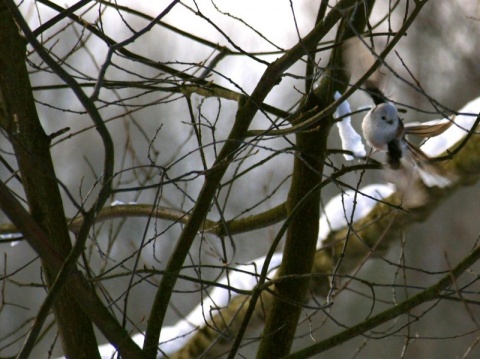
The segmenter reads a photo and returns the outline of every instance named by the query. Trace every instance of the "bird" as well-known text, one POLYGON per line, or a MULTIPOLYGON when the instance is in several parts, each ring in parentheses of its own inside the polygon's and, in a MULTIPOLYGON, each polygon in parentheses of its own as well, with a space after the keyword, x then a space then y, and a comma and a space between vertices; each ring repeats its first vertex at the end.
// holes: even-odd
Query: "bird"
POLYGON ((453 120, 432 124, 425 124, 405 125, 399 115, 396 105, 387 99, 376 84, 371 81, 367 81, 365 85, 365 89, 372 99, 375 104, 363 118, 362 125, 363 136, 369 146, 375 151, 386 152, 387 158, 387 165, 393 170, 412 167, 418 174, 427 187, 445 187, 451 184, 451 180, 448 176, 439 166, 435 165, 432 161, 423 151, 408 140, 407 135, 412 135, 423 138, 428 138, 436 136, 442 133, 452 125, 453 120))
MULTIPOLYGON (((386 167, 394 172, 388 174, 394 182, 403 182, 402 187, 408 188, 413 176, 419 177, 427 187, 448 187, 452 182, 453 176, 447 173, 419 148, 409 141, 408 136, 412 135, 422 138, 434 137, 446 131, 453 123, 453 118, 442 122, 413 124, 404 124, 396 105, 386 95, 390 86, 389 76, 391 69, 384 64, 373 73, 361 86, 373 101, 374 105, 363 118, 362 123, 363 136, 368 145, 372 148, 372 152, 386 152, 386 167)), ((355 83, 377 60, 375 49, 383 47, 372 39, 354 37, 343 43, 342 54, 344 69, 351 83, 355 83)))

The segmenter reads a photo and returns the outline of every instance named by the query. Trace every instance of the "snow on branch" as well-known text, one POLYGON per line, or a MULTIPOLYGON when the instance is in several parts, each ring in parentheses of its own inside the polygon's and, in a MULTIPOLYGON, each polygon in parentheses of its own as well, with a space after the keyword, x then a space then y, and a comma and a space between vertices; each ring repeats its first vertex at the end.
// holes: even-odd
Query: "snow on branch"
MULTIPOLYGON (((437 157, 452 149, 465 138, 476 122, 480 109, 480 97, 473 100, 466 104, 453 119, 454 123, 451 127, 440 135, 432 138, 425 142, 421 147, 422 151, 430 157, 437 157)), ((435 123, 435 121, 430 121, 426 124, 435 123)))
MULTIPOLYGON (((362 137, 356 132, 351 123, 351 109, 349 104, 347 101, 343 101, 338 107, 334 115, 335 119, 341 119, 337 122, 336 122, 341 140, 343 149, 352 152, 355 157, 364 157, 366 154, 365 148, 362 141, 362 137)), ((355 158, 348 154, 345 154, 344 156, 346 160, 352 160, 355 158)), ((334 93, 334 99, 338 100, 341 96, 339 92, 334 93)))
MULTIPOLYGON (((431 189, 424 187, 425 197, 421 205, 410 211, 403 205, 401 197, 390 184, 375 184, 354 190, 348 190, 332 198, 325 206, 321 218, 316 257, 313 270, 313 292, 325 296, 329 289, 329 278, 341 254, 347 252, 337 274, 350 272, 374 252, 379 253, 386 251, 397 236, 398 232, 415 222, 424 220, 435 208, 441 199, 449 195, 463 183, 472 183, 472 175, 477 182, 480 172, 480 136, 472 136, 457 155, 444 166, 460 179, 449 188, 431 189), (348 237, 348 246, 344 245, 348 237)), ((177 351, 182 350, 195 355, 205 351, 215 339, 212 334, 220 335, 216 326, 210 324, 220 322, 229 324, 229 334, 234 336, 237 325, 243 319, 242 303, 250 296, 237 293, 254 289, 266 257, 261 257, 248 264, 241 265, 229 270, 229 274, 221 279, 218 284, 186 317, 175 324, 163 329, 160 341, 160 358, 165 355, 174 359, 177 351)), ((477 115, 480 111, 480 98, 476 98, 459 111, 453 126, 442 134, 429 140, 422 146, 422 150, 431 158, 450 152, 471 132, 476 130, 472 127, 478 123, 477 115)), ((363 156, 365 150, 359 136, 351 126, 349 117, 350 109, 348 103, 344 101, 337 111, 337 117, 344 117, 339 127, 343 143, 343 148, 353 152, 355 156, 363 156)), ((102 359, 112 358, 117 351, 110 343, 99 347, 102 359)), ((278 253, 272 257, 269 267, 271 277, 275 275, 275 268, 281 264, 282 255, 278 253)), ((263 313, 269 302, 264 300, 261 305, 257 305, 258 318, 263 318, 263 313)), ((143 343, 143 333, 132 336, 134 340, 140 347, 143 343)))
MULTIPOLYGON (((182 348, 195 335, 199 328, 205 326, 209 320, 224 308, 228 306, 230 301, 242 291, 251 291, 257 283, 257 281, 265 261, 265 257, 261 257, 252 261, 252 262, 240 265, 228 270, 228 276, 224 276, 217 282, 218 284, 209 294, 204 297, 202 302, 198 305, 185 317, 172 326, 168 326, 162 329, 159 347, 159 352, 168 357, 182 348)), ((116 349, 110 344, 106 344, 99 347, 100 354, 102 359, 110 359, 115 355, 116 349)), ((275 275, 275 268, 280 265, 282 257, 280 253, 272 255, 269 265, 270 277, 275 275)), ((143 345, 144 336, 142 332, 133 336, 132 338, 141 348, 143 345)))
MULTIPOLYGON (((424 187, 426 194, 422 206, 410 211, 402 206, 402 199, 391 184, 373 184, 360 189, 347 191, 334 197, 326 204, 321 218, 317 252, 313 272, 313 291, 321 295, 326 295, 330 283, 328 276, 332 271, 344 246, 346 237, 349 233, 348 254, 340 267, 339 273, 349 273, 374 251, 386 251, 396 237, 399 231, 416 222, 424 220, 435 208, 441 199, 451 194, 461 181, 448 188, 432 190, 424 187), (333 248, 333 250, 322 250, 322 248, 333 248)), ((454 126, 440 136, 429 140, 422 148, 429 156, 439 155, 453 148, 466 137, 474 124, 476 116, 480 111, 480 98, 466 105, 456 117, 454 126), (428 150, 427 144, 437 151, 428 150)), ((480 157, 475 155, 472 162, 472 150, 478 152, 480 145, 480 137, 474 136, 465 146, 464 151, 446 164, 448 170, 456 171, 459 178, 465 174, 457 172, 466 160, 471 166, 470 168, 477 178, 480 174, 480 157)), ((344 149, 350 150, 356 155, 361 155, 363 146, 360 139, 354 133, 348 120, 344 126, 344 149)), ((207 335, 199 335, 198 340, 192 339, 190 343, 190 349, 197 346, 197 355, 209 346, 201 343, 207 335)), ((221 313, 223 321, 228 322, 232 320, 241 322, 243 315, 238 310, 230 310, 232 318, 225 318, 227 311, 221 313)), ((350 113, 349 104, 345 101, 337 112, 338 118, 350 113)), ((260 268, 264 257, 254 260, 260 268)), ((279 253, 275 258, 275 265, 280 263, 281 257, 279 253)), ((266 307, 256 309, 260 317, 266 307)), ((189 316, 201 312, 198 306, 189 316)), ((233 331, 238 325, 232 324, 230 334, 235 335, 233 331)), ((211 295, 212 300, 216 303, 215 294, 216 288, 211 295)), ((188 348, 183 348, 186 353, 188 348)))

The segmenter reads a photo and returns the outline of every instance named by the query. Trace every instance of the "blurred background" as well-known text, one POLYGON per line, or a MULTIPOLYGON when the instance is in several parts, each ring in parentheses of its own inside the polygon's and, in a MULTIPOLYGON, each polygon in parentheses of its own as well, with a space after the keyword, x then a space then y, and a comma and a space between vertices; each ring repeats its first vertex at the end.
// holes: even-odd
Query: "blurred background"
MULTIPOLYGON (((230 129, 238 104, 234 101, 191 95, 189 103, 181 93, 168 90, 182 82, 180 77, 115 54, 105 76, 110 86, 101 90, 98 105, 114 139, 116 151, 116 173, 113 186, 120 190, 112 196, 112 203, 139 203, 159 205, 185 211, 191 210, 203 180, 203 161, 210 167, 230 129), (192 117, 202 133, 202 155, 192 124, 192 117), (135 86, 121 87, 120 81, 133 81, 135 86), (136 186, 151 186, 147 189, 136 190, 136 186), (160 181, 171 181, 160 187, 160 181)), ((314 24, 319 2, 270 0, 233 2, 223 0, 207 2, 182 1, 161 21, 208 41, 203 43, 179 34, 166 27, 157 26, 126 47, 131 52, 182 72, 199 76, 219 52, 214 45, 226 46, 235 53, 224 57, 208 75, 208 80, 237 92, 251 94, 266 66, 308 33, 314 24), (255 53, 251 58, 240 52, 255 53)), ((386 62, 395 70, 388 77, 388 94, 405 109, 405 121, 423 121, 440 117, 431 100, 454 111, 480 95, 480 4, 473 0, 430 0, 386 62), (420 84, 425 96, 410 84, 420 84)), ((425 287, 439 279, 432 273, 448 269, 464 257, 476 243, 480 232, 480 185, 475 184, 454 193, 425 222, 410 226, 384 258, 372 260, 362 267, 358 275, 372 282, 425 287), (398 269, 400 263, 413 269, 398 269)), ((182 224, 159 219, 127 218, 96 224, 85 258, 99 277, 117 315, 128 312, 128 329, 144 330, 159 276, 138 282, 124 299, 131 268, 163 268, 182 229, 182 224)), ((32 52, 29 57, 32 83, 39 116, 48 134, 69 126, 69 132, 53 141, 52 152, 58 177, 76 201, 92 205, 102 171, 103 151, 100 137, 71 91, 53 86, 62 84, 59 78, 45 70, 45 64, 32 52)), ((480 336, 475 318, 480 314, 475 302, 466 309, 465 304, 442 301, 421 308, 410 317, 398 320, 416 322, 409 327, 383 338, 389 328, 381 328, 378 338, 360 337, 320 357, 373 358, 453 358, 480 353, 475 345, 480 336)), ((293 160, 292 137, 253 142, 227 173, 218 203, 211 207, 210 220, 231 219, 262 212, 284 202, 288 193, 293 160), (237 173, 253 168, 237 180, 237 173), (274 154, 274 158, 264 164, 260 161, 274 154)), ((45 294, 39 260, 25 241, 2 243, 0 263, 4 275, 0 316, 0 358, 17 353, 45 294)), ((66 19, 42 34, 43 42, 71 71, 89 94, 107 54, 105 43, 78 25, 73 25, 66 19)), ((184 274, 199 276, 196 266, 246 263, 266 254, 279 226, 270 227, 220 240, 210 235, 200 235, 191 252, 184 274)), ((356 295, 352 290, 340 294, 328 314, 339 323, 326 319, 324 314, 306 312, 295 347, 302 348, 366 317, 372 304, 371 298, 356 295)), ((94 3, 76 12, 116 41, 123 41, 148 23, 146 19, 101 3, 94 3)), ((294 109, 304 90, 305 63, 297 63, 267 98, 267 103, 286 111, 294 109)), ((371 19, 372 24, 381 23, 375 31, 396 31, 413 5, 410 1, 399 1, 391 13, 392 1, 377 1, 371 19)), ((180 280, 166 324, 174 324, 200 302, 199 285, 180 280)), ((39 2, 25 1, 19 5, 33 30, 58 13, 39 2)), ((53 323, 31 357, 46 358, 62 355, 53 323)), ((125 1, 117 3, 154 17, 163 11, 168 2, 135 4, 125 1)), ((399 301, 410 291, 386 286, 377 296, 399 301)), ((372 103, 364 93, 356 93, 349 99, 353 110, 372 103)), ((251 129, 266 129, 272 122, 263 114, 258 114, 251 129)), ((377 170, 363 176, 362 185, 383 181, 377 170)), ((67 216, 72 219, 77 213, 70 197, 64 193, 67 216)), ((339 191, 332 184, 321 193, 324 204, 339 191)), ((222 269, 202 269, 202 279, 216 279, 222 269)), ((330 137, 330 148, 340 148, 338 134, 334 128, 330 137)), ((319 72, 328 60, 328 52, 319 52, 319 72)), ((0 143, 3 153, 12 153, 4 135, 0 143)), ((240 352, 247 357, 253 357, 255 345, 240 352)), ((358 130, 363 114, 358 114, 351 121, 358 130)), ((345 181, 356 184, 360 175, 352 173, 345 181)), ((12 180, 8 185, 22 195, 21 188, 12 180)), ((341 165, 343 156, 330 157, 335 165, 341 165)), ((12 166, 16 168, 13 156, 6 155, 12 166)), ((383 307, 381 301, 376 301, 375 312, 383 307)), ((10 175, 2 168, 2 179, 10 175)), ((473 281, 478 275, 472 270, 470 274, 473 281)), ((7 220, 1 213, 0 221, 6 224, 7 220)))

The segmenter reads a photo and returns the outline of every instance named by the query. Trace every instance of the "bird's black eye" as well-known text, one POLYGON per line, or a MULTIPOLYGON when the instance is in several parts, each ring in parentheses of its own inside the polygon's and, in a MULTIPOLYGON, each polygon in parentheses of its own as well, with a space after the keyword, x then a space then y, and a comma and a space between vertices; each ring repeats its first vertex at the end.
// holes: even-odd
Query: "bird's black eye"
POLYGON ((381 116, 381 118, 384 122, 386 120, 386 116, 381 116))

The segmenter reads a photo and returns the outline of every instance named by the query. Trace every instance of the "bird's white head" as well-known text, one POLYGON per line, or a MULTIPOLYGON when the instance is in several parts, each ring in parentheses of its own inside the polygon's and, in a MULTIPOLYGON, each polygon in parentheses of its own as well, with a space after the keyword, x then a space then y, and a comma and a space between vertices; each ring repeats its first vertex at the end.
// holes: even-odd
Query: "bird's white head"
POLYGON ((401 130, 403 126, 399 118, 397 109, 391 102, 386 102, 376 106, 369 111, 363 120, 362 127, 365 139, 370 146, 376 150, 387 150, 387 144, 395 138, 401 138, 403 134, 401 130))
POLYGON ((396 106, 389 102, 388 102, 377 105, 373 108, 371 114, 372 120, 376 122, 384 123, 387 125, 393 125, 397 126, 399 119, 398 112, 396 106))

